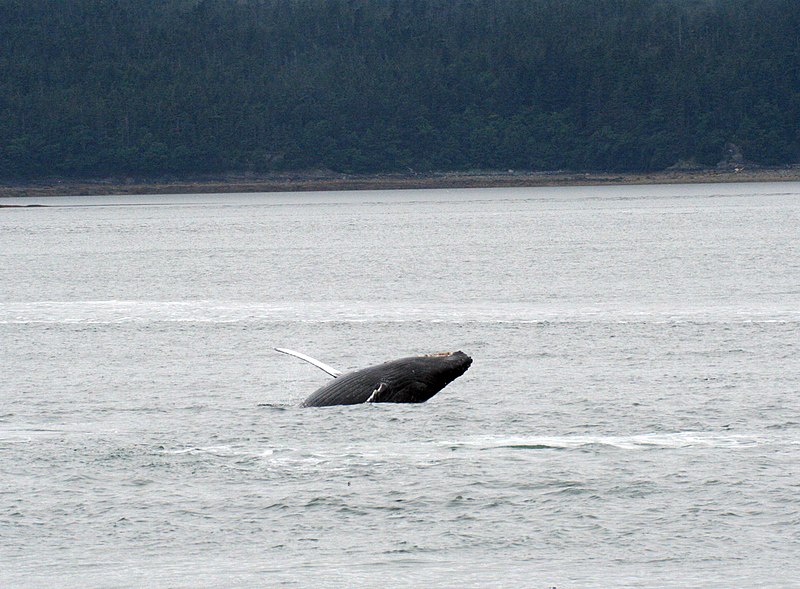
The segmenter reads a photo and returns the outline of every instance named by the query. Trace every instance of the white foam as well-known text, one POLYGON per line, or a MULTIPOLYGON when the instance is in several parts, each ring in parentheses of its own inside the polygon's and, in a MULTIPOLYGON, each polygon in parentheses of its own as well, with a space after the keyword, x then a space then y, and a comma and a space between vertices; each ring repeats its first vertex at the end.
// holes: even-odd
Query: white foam
POLYGON ((215 446, 190 447, 171 450, 164 450, 164 454, 175 455, 210 455, 224 457, 228 457, 243 456, 259 458, 268 457, 274 455, 274 449, 270 448, 245 449, 232 447, 228 445, 213 445, 215 446))

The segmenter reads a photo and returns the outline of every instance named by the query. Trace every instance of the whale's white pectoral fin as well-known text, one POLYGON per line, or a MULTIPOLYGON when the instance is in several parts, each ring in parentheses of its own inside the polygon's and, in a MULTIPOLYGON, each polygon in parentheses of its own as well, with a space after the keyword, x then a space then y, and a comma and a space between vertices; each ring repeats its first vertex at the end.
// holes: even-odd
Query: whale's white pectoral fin
POLYGON ((274 348, 276 351, 300 358, 319 368, 335 378, 341 375, 342 372, 322 362, 300 352, 282 348, 274 348))
POLYGON ((365 402, 368 403, 379 402, 378 396, 388 389, 388 385, 382 382, 371 394, 370 397, 365 402))

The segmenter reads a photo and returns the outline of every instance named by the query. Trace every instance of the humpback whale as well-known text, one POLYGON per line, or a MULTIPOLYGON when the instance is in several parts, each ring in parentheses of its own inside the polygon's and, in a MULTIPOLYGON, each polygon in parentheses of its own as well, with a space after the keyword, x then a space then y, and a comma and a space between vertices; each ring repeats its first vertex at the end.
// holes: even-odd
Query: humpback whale
POLYGON ((283 348, 274 348, 278 351, 303 359, 331 375, 335 379, 314 392, 302 403, 302 407, 313 407, 367 403, 420 403, 425 402, 466 371, 472 363, 472 358, 460 351, 408 357, 344 373, 304 354, 283 348))

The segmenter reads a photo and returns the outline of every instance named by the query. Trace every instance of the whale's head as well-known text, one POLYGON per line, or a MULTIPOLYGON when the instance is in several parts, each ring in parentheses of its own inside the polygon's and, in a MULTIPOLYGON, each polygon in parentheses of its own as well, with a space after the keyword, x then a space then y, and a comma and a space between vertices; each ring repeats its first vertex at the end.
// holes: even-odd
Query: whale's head
POLYGON ((407 363, 405 375, 407 382, 404 393, 408 396, 408 402, 422 402, 427 401, 451 382, 465 373, 472 363, 472 359, 466 354, 461 351, 432 354, 405 359, 399 362, 407 363))
POLYGON ((446 378, 448 383, 465 373, 472 363, 472 358, 460 350, 455 352, 441 352, 427 355, 420 358, 427 363, 431 371, 444 378, 446 378))

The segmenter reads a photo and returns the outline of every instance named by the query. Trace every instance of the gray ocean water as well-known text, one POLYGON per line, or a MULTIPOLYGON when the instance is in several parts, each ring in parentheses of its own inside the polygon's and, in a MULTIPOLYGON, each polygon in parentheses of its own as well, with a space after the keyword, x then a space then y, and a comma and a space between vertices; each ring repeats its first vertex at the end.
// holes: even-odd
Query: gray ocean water
POLYGON ((51 208, 0 209, 0 587, 559 587, 800 587, 800 183, 753 184, 36 199, 51 208), (330 377, 307 363, 271 351, 275 345, 296 349, 345 370, 409 355, 461 349, 475 359, 471 369, 427 403, 300 409, 298 403, 330 377))

